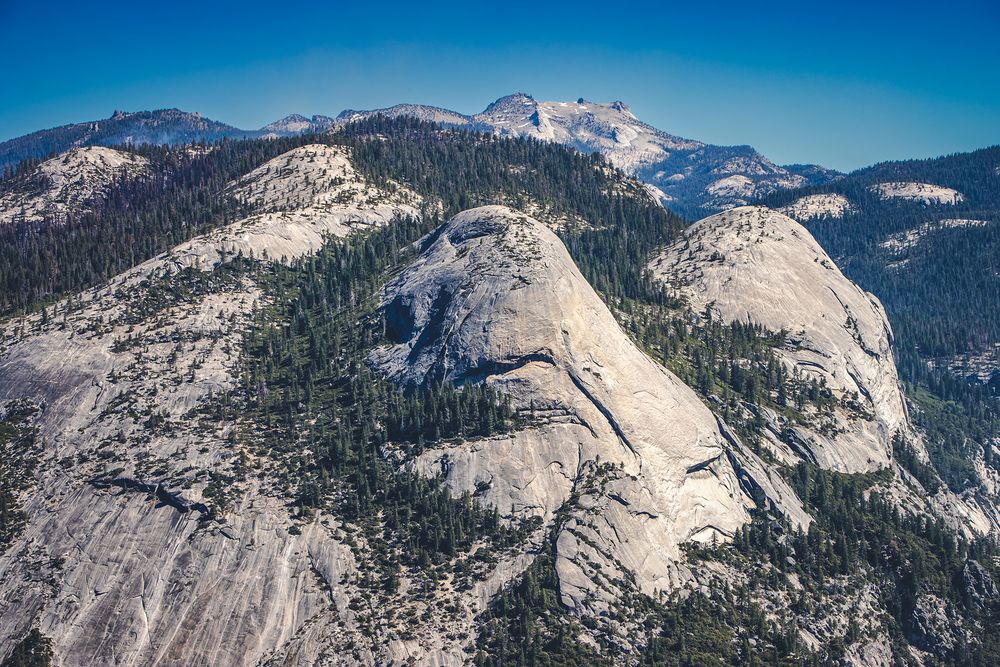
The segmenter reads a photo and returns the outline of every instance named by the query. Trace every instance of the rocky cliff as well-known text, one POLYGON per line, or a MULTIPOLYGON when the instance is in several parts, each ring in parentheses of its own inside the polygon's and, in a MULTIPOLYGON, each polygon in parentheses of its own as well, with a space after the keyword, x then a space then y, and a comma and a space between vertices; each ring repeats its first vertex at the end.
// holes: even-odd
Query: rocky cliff
POLYGON ((673 588, 686 576, 681 561, 681 544, 729 539, 748 520, 755 493, 801 526, 809 521, 790 490, 741 445, 682 382, 639 351, 580 273, 557 237, 538 221, 505 207, 491 206, 460 213, 427 239, 420 258, 384 290, 388 336, 394 343, 375 352, 372 361, 404 386, 444 380, 456 383, 484 382, 511 396, 530 424, 514 435, 432 449, 414 463, 429 475, 444 472, 452 489, 475 491, 508 516, 539 515, 550 524, 560 508, 566 512, 557 526, 558 571, 563 602, 581 612, 606 612, 626 580, 648 595, 673 588))
POLYGON ((870 471, 889 465, 892 435, 908 423, 891 350, 892 331, 879 300, 847 279, 804 227, 783 214, 761 207, 742 207, 701 220, 687 230, 683 238, 664 250, 649 266, 657 278, 677 288, 698 314, 708 310, 726 321, 754 322, 776 332, 787 332, 787 343, 780 352, 792 371, 817 380, 830 389, 838 402, 831 419, 818 415, 812 424, 790 424, 800 454, 827 468, 844 472, 870 471))
MULTIPOLYGON (((803 228, 779 213, 749 206, 706 219, 683 232, 631 177, 552 144, 530 144, 531 151, 556 158, 561 187, 529 188, 540 174, 481 153, 472 166, 437 156, 430 180, 398 167, 419 161, 427 134, 406 145, 382 122, 377 136, 330 136, 328 145, 287 138, 239 145, 233 169, 212 182, 211 197, 225 204, 214 228, 99 285, 0 322, 0 658, 46 637, 56 664, 208 665, 455 664, 548 655, 590 664, 716 655, 736 664, 763 650, 795 658, 887 665, 900 656, 944 660, 969 646, 989 650, 998 574, 992 545, 975 539, 996 527, 996 460, 974 459, 979 485, 960 493, 947 490, 907 418, 891 358, 892 334, 878 301, 849 282, 803 228), (693 314, 639 273, 667 233, 673 240, 649 265, 655 276, 694 308, 693 314), (486 201, 512 203, 467 209, 436 228, 439 213, 486 201), (467 168, 523 176, 466 182, 467 168), (717 324, 751 321, 782 335, 717 324), (579 186, 596 173, 607 177, 600 187, 579 186), (895 433, 914 446, 894 452, 895 433)), ((429 141, 479 142, 476 136, 433 129, 429 141)), ((809 213, 831 202, 809 200, 796 212, 809 213)), ((517 108, 492 109, 515 119, 517 108)))
POLYGON ((35 478, 22 495, 27 524, 19 538, 0 556, 0 655, 6 655, 31 626, 51 638, 59 665, 168 664, 239 665, 275 660, 279 664, 313 664, 326 647, 357 642, 352 660, 374 664, 386 649, 374 639, 364 640, 347 605, 356 571, 351 550, 337 538, 330 517, 293 529, 286 503, 260 479, 245 476, 245 451, 233 445, 239 414, 220 409, 220 397, 239 382, 239 354, 243 336, 260 305, 261 293, 250 277, 224 268, 237 255, 292 259, 317 248, 328 234, 339 235, 417 213, 394 194, 376 190, 355 173, 344 151, 327 147, 303 147, 268 164, 232 186, 232 193, 263 212, 191 241, 73 299, 61 301, 43 313, 6 322, 0 349, 0 405, 26 401, 39 409, 33 427, 41 444, 35 478))

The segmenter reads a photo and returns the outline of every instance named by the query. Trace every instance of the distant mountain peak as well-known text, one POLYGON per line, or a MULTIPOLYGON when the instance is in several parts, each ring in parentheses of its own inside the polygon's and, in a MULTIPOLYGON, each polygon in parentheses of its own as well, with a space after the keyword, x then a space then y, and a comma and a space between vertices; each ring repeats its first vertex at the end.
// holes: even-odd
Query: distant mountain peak
POLYGON ((493 104, 509 101, 535 101, 533 96, 524 92, 516 92, 500 97, 493 104))
POLYGON ((343 111, 337 116, 336 121, 343 123, 355 121, 375 115, 381 115, 392 118, 404 116, 413 117, 429 122, 437 123, 447 126, 467 126, 471 121, 469 116, 443 108, 429 105, 402 103, 387 108, 371 110, 362 110, 348 109, 343 111))
POLYGON ((284 136, 307 133, 315 133, 327 131, 335 124, 336 120, 327 116, 319 115, 314 115, 310 118, 297 113, 293 113, 262 127, 260 131, 264 136, 284 136))
POLYGON ((44 158, 81 146, 101 146, 155 144, 181 145, 199 141, 215 141, 226 137, 235 138, 255 137, 257 133, 244 130, 203 117, 199 112, 188 112, 175 108, 129 112, 117 110, 108 118, 66 125, 39 131, 0 143, 0 170, 9 166, 13 166, 26 159, 44 158))
POLYGON ((479 115, 484 116, 496 113, 502 111, 507 111, 522 108, 533 108, 537 103, 531 95, 521 92, 516 92, 499 98, 487 106, 485 110, 479 115))
POLYGON ((463 127, 505 136, 525 137, 565 144, 585 153, 601 152, 613 164, 657 189, 677 212, 692 217, 750 203, 773 192, 826 183, 841 175, 816 165, 778 166, 749 146, 716 146, 672 135, 640 120, 622 99, 600 104, 581 96, 574 101, 540 101, 524 91, 517 91, 494 100, 481 112, 470 116, 441 107, 409 103, 373 110, 346 109, 335 117, 292 113, 255 131, 242 130, 175 109, 146 112, 115 111, 109 119, 48 130, 0 144, 0 168, 12 165, 27 157, 41 158, 74 146, 212 141, 225 137, 276 137, 325 132, 338 125, 378 115, 389 117, 409 116, 448 127, 463 127))
POLYGON ((581 96, 575 102, 541 101, 524 92, 515 92, 496 99, 480 113, 469 116, 437 107, 414 104, 402 104, 370 111, 345 110, 337 118, 337 122, 348 122, 380 114, 390 117, 411 116, 449 126, 465 126, 499 135, 525 137, 565 144, 586 153, 601 152, 615 165, 650 185, 678 212, 694 217, 745 204, 774 191, 826 183, 840 174, 814 165, 778 166, 749 146, 715 146, 669 134, 640 120, 621 99, 606 103, 593 102, 581 96))

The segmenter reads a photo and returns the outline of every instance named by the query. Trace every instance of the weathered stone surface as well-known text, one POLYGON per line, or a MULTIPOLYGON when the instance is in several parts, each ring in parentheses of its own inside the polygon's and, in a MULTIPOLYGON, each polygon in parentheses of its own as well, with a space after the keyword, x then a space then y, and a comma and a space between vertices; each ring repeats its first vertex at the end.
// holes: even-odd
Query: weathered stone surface
POLYGON ((384 304, 391 344, 375 351, 372 361, 400 383, 414 385, 436 381, 485 382, 510 395, 533 425, 513 435, 449 446, 424 453, 415 464, 428 475, 442 472, 455 490, 478 490, 482 498, 508 515, 540 515, 548 522, 571 496, 576 499, 559 528, 557 569, 564 602, 579 611, 601 612, 614 600, 619 579, 632 580, 646 594, 675 587, 683 542, 724 540, 748 520, 753 483, 774 494, 771 498, 797 522, 808 522, 792 492, 776 476, 768 480, 762 465, 731 436, 724 436, 716 419, 688 387, 637 349, 581 274, 557 237, 540 222, 506 207, 490 206, 461 212, 427 239, 421 257, 385 289, 384 304))
POLYGON ((255 290, 243 287, 223 298, 214 294, 193 305, 172 310, 169 325, 154 317, 130 329, 136 345, 121 346, 128 325, 120 324, 103 333, 84 332, 100 313, 112 319, 116 313, 109 300, 97 299, 86 311, 69 316, 65 330, 54 325, 26 334, 0 359, 0 396, 4 399, 28 396, 44 405, 39 422, 47 446, 35 494, 27 500, 28 526, 17 542, 0 559, 0 655, 35 624, 52 639, 59 664, 246 664, 289 641, 305 622, 330 606, 330 595, 317 585, 313 569, 328 570, 335 581, 351 562, 351 553, 318 522, 292 537, 287 508, 255 486, 241 489, 232 508, 205 498, 202 471, 229 475, 235 453, 228 442, 232 421, 201 428, 195 411, 210 398, 210 392, 231 385, 241 329, 252 310, 255 290), (140 489, 96 488, 91 479, 132 478, 179 495, 186 501, 177 508, 140 489), (194 508, 207 503, 227 516, 225 526, 204 522, 206 512, 194 508), (162 416, 164 428, 150 428, 148 415, 162 416))
POLYGON ((856 210, 854 205, 844 196, 836 193, 818 194, 804 196, 779 209, 784 214, 800 222, 805 222, 812 219, 825 217, 836 218, 841 218, 845 215, 856 210))
MULTIPOLYGON (((322 514, 294 529, 286 502, 254 476, 238 476, 236 464, 242 454, 231 440, 238 414, 217 421, 212 398, 236 385, 242 338, 263 296, 250 278, 202 277, 217 284, 201 296, 153 305, 145 300, 150 282, 167 281, 182 267, 209 270, 237 254, 293 258, 319 247, 325 234, 344 235, 358 226, 384 224, 397 215, 416 215, 416 210, 362 182, 340 149, 304 147, 234 184, 234 190, 264 213, 189 242, 75 298, 49 307, 45 320, 38 314, 5 322, 0 339, 0 404, 27 398, 42 406, 37 423, 45 446, 34 489, 21 499, 30 520, 18 540, 0 556, 0 656, 5 656, 32 626, 51 638, 58 665, 197 665, 385 663, 395 655, 390 632, 373 634, 359 624, 347 601, 360 596, 353 551, 341 541, 336 520, 322 514), (210 480, 219 480, 213 495, 206 493, 210 480)), ((460 661, 461 649, 431 632, 408 650, 450 664, 460 661)), ((480 585, 493 591, 506 579, 480 585)))
POLYGON ((939 204, 957 204, 964 201, 964 195, 953 189, 933 184, 912 182, 886 182, 871 186, 870 190, 886 199, 901 199, 919 202, 926 205, 939 204))
POLYGON ((956 643, 965 640, 962 624, 951 605, 945 600, 933 594, 923 594, 918 596, 912 614, 912 629, 910 639, 913 646, 922 651, 943 657, 953 650, 956 643))
POLYGON ((832 428, 795 427, 804 454, 826 468, 846 472, 868 471, 889 465, 891 435, 908 424, 891 350, 892 332, 880 302, 846 278, 803 226, 781 213, 761 207, 742 207, 707 218, 690 227, 683 238, 662 252, 649 266, 657 278, 677 287, 698 313, 710 307, 715 315, 727 321, 755 322, 773 331, 787 331, 790 343, 779 351, 787 366, 825 382, 841 402, 832 428))
POLYGON ((419 217, 420 196, 402 187, 389 191, 378 188, 367 182, 352 166, 348 148, 314 144, 295 149, 271 160, 229 186, 226 194, 250 206, 255 213, 245 219, 181 245, 153 260, 153 267, 165 263, 176 268, 191 267, 209 271, 225 257, 237 256, 289 260, 317 250, 329 236, 345 236, 353 231, 383 225, 399 217, 419 217))
POLYGON ((0 225, 16 222, 62 222, 68 215, 80 213, 90 201, 104 193, 116 180, 138 177, 147 172, 149 164, 146 158, 130 153, 100 146, 73 149, 42 162, 21 188, 0 194, 0 225))
MULTIPOLYGON (((66 490, 31 505, 32 522, 17 546, 0 561, 0 630, 0 646, 19 636, 35 623, 44 634, 53 638, 60 665, 125 664, 249 664, 291 639, 296 631, 331 604, 330 594, 318 585, 314 567, 334 581, 353 570, 351 550, 331 540, 318 522, 296 536, 289 535, 287 511, 277 500, 258 499, 237 508, 224 528, 200 526, 198 513, 182 513, 139 494, 97 491, 65 478, 66 490)), ((346 588, 340 588, 335 600, 346 607, 346 588)))

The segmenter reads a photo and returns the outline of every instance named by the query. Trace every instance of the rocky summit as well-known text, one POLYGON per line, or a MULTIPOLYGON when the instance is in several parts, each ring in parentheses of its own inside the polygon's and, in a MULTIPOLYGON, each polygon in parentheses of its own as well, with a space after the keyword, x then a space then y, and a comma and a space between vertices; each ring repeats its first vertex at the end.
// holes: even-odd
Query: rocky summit
POLYGON ((515 93, 492 102, 480 113, 469 116, 435 107, 406 104, 378 110, 345 112, 338 118, 345 121, 379 115, 391 117, 409 116, 450 126, 486 131, 503 136, 522 137, 561 143, 587 153, 599 153, 607 157, 612 164, 635 176, 655 189, 664 205, 686 214, 699 215, 748 203, 754 199, 773 192, 827 183, 837 176, 837 172, 812 165, 778 166, 748 146, 723 147, 675 136, 641 121, 624 102, 598 103, 581 98, 575 101, 538 101, 526 93, 515 93))
MULTIPOLYGON (((800 453, 827 468, 848 472, 861 472, 885 467, 891 457, 891 437, 907 425, 904 403, 891 353, 892 331, 880 301, 848 280, 803 226, 783 214, 760 207, 740 207, 702 220, 688 228, 683 236, 649 265, 656 277, 677 287, 697 311, 729 321, 755 322, 772 331, 785 332, 787 343, 778 353, 793 372, 816 378, 840 403, 829 416, 818 416, 814 428, 792 427, 801 437, 795 440, 800 453)), ((772 431, 780 431, 783 426, 774 423, 772 431)))
POLYGON ((435 232, 418 260, 385 289, 386 334, 392 344, 372 353, 376 364, 402 385, 419 385, 434 380, 484 383, 511 397, 515 406, 533 415, 528 427, 507 437, 471 441, 425 452, 415 464, 429 476, 444 470, 447 484, 457 492, 476 491, 505 515, 540 516, 547 524, 573 495, 580 508, 561 518, 555 535, 556 567, 563 604, 591 614, 607 612, 620 593, 616 589, 626 580, 647 595, 672 589, 691 574, 679 567, 681 543, 729 539, 748 519, 755 489, 801 527, 809 521, 791 490, 744 447, 683 383, 636 347, 580 273, 556 235, 538 221, 506 207, 492 206, 463 211, 435 232))

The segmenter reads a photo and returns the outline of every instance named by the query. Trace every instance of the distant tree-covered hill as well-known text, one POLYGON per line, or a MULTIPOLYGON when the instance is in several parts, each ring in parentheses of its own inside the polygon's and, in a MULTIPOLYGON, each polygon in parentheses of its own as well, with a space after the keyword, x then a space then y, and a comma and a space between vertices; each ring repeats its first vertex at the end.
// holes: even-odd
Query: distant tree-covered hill
POLYGON ((989 351, 1000 339, 1000 215, 1000 146, 933 159, 880 163, 825 185, 771 194, 762 203, 779 208, 813 193, 839 193, 848 199, 852 208, 842 217, 820 216, 804 221, 820 243, 833 255, 846 274, 884 301, 901 344, 917 348, 924 357, 944 357, 989 351), (890 184, 888 194, 879 188, 879 184, 890 184))
POLYGON ((215 141, 226 137, 235 138, 257 136, 260 132, 243 130, 203 117, 198 113, 187 112, 176 109, 164 109, 155 111, 127 112, 115 111, 110 118, 67 125, 39 131, 0 143, 0 171, 16 166, 23 160, 43 158, 79 146, 132 144, 177 145, 200 141, 215 141))

